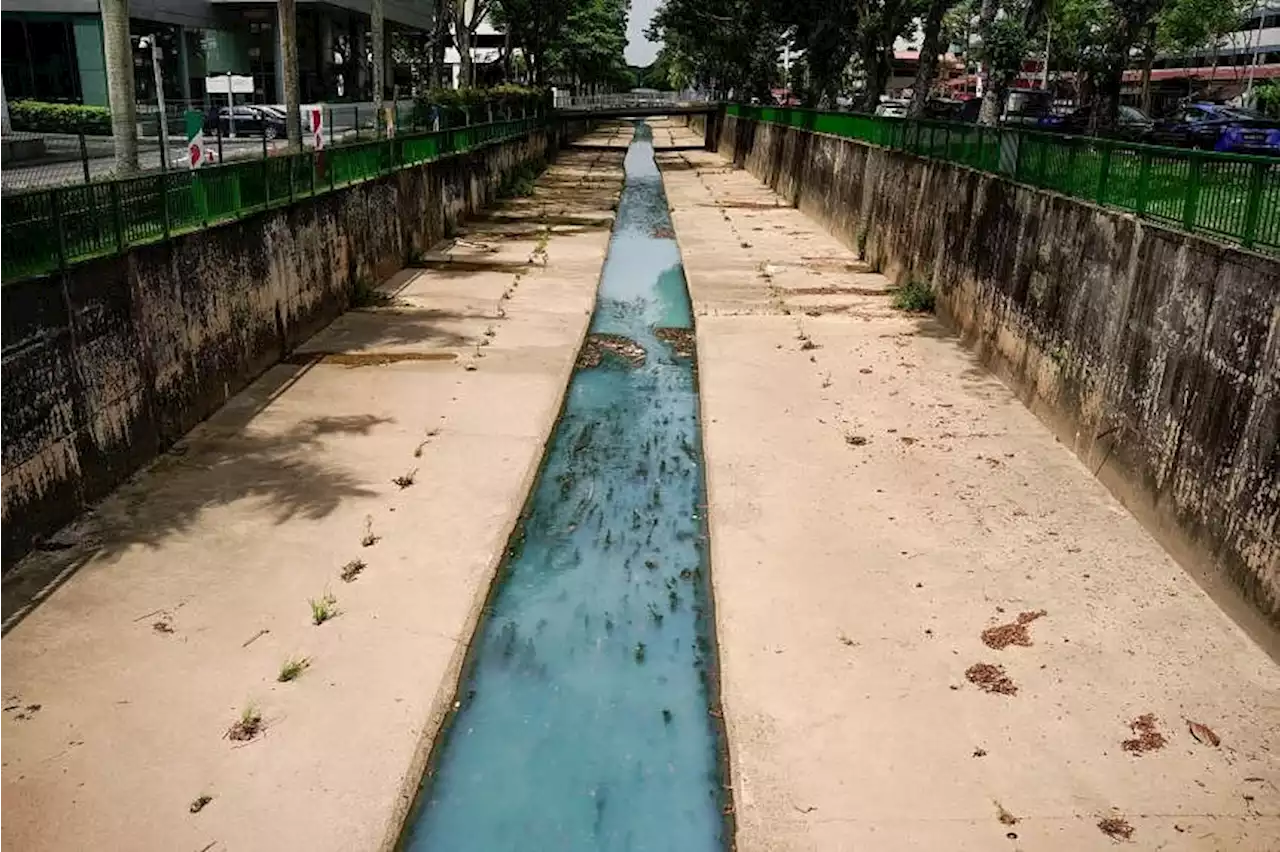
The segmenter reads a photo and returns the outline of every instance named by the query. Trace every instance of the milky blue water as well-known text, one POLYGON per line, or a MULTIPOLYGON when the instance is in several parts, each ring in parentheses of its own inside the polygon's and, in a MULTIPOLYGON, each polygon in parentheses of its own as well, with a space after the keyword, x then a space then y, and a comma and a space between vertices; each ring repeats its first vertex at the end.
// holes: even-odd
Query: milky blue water
POLYGON ((626 181, 601 281, 591 331, 624 335, 645 347, 646 363, 637 369, 609 355, 600 366, 575 371, 538 480, 471 654, 459 693, 461 707, 446 728, 401 844, 411 852, 468 852, 605 850, 694 852, 727 848, 717 725, 709 711, 714 665, 713 627, 708 603, 701 456, 693 366, 653 334, 656 326, 691 328, 689 299, 647 126, 639 125, 626 158, 626 181))

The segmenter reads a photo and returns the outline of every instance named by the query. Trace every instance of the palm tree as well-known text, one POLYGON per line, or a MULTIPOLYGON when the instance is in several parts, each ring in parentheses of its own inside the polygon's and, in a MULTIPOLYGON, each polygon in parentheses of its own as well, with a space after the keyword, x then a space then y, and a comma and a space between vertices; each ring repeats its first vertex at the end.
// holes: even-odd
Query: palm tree
POLYGON ((288 147, 293 152, 301 148, 300 96, 299 91, 296 28, 296 0, 278 0, 279 35, 281 48, 281 69, 284 93, 288 147))
POLYGON ((102 0, 101 7, 104 36, 104 50, 114 146, 116 175, 123 177, 138 172, 136 102, 128 0, 102 0))

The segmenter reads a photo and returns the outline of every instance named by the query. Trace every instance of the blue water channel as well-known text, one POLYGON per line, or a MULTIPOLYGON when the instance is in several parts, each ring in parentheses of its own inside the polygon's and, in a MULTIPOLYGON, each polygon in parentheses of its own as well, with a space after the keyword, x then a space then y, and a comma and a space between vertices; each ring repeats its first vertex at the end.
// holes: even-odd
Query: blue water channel
POLYGON ((726 805, 715 694, 715 649, 709 598, 696 382, 688 351, 677 354, 665 329, 691 329, 689 298, 648 127, 639 123, 626 157, 626 180, 599 289, 591 333, 624 336, 644 349, 643 365, 607 351, 594 368, 580 360, 526 511, 513 540, 459 687, 460 708, 446 725, 401 843, 408 852, 498 852, 505 850, 605 850, 694 852, 727 849, 726 805))

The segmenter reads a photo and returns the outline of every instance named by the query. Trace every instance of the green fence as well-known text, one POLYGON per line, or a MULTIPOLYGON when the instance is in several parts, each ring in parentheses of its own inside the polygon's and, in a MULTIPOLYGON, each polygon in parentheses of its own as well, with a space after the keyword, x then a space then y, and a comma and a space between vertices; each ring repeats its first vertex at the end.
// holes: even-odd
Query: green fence
POLYGON ((3 248, 0 259, 3 281, 50 273, 88 259, 122 253, 130 247, 201 229, 387 174, 391 172, 490 143, 525 135, 546 121, 533 117, 486 123, 279 156, 188 171, 172 171, 131 178, 5 196, 1 201, 3 248))
POLYGON ((1149 145, 1023 129, 995 128, 963 123, 881 117, 859 114, 796 109, 729 105, 728 114, 848 138, 1008 176, 1016 181, 1131 212, 1144 218, 1280 255, 1280 158, 1238 155, 1149 145))

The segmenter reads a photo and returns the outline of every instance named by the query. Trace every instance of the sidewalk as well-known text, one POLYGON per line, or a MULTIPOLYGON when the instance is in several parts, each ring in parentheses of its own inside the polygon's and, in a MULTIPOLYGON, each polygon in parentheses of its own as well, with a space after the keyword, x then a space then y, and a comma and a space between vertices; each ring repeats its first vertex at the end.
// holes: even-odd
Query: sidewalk
MULTIPOLYGON (((1280 847, 1280 667, 1236 626, 1064 447, 938 323, 892 310, 887 281, 747 173, 706 152, 659 155, 696 312, 711 544, 723 692, 740 852, 767 850, 1064 850, 1110 850, 1131 830, 1131 849, 1271 851, 1280 847)), ((688 145, 696 137, 672 126, 654 137, 688 145)))
POLYGON ((41 559, 88 562, 4 638, 4 846, 24 850, 366 850, 391 848, 413 794, 489 584, 550 432, 591 310, 622 175, 622 150, 566 153, 540 180, 537 192, 465 227, 455 243, 383 285, 396 301, 388 306, 349 312, 257 382, 67 533, 78 545, 63 554, 40 554, 19 570, 39 574, 41 559), (256 708, 265 730, 243 743, 228 734, 246 708, 256 708), (332 595, 336 618, 315 627, 310 602, 332 595), (309 662, 295 682, 276 682, 283 665, 291 659, 309 662), (356 559, 365 564, 348 583, 339 574, 356 559))

